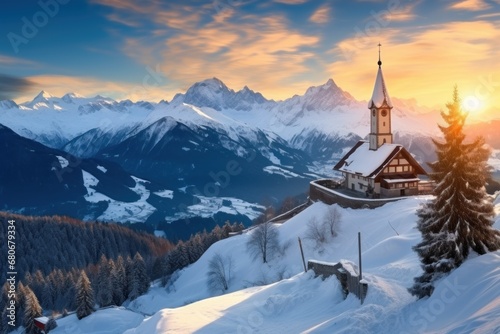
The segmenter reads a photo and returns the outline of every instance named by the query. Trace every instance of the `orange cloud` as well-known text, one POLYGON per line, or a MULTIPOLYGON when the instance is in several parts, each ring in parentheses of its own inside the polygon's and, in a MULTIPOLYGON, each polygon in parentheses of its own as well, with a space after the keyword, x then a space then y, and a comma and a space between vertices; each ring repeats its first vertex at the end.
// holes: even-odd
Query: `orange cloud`
POLYGON ((293 5, 302 4, 308 1, 309 0, 274 0, 274 2, 286 4, 293 5))
POLYGON ((330 18, 330 7, 326 6, 321 6, 315 11, 309 19, 309 21, 314 22, 312 23, 323 24, 328 23, 328 22, 330 18))
POLYGON ((453 86, 457 84, 463 97, 475 95, 487 106, 500 106, 500 51, 496 46, 500 36, 500 24, 483 21, 476 22, 456 22, 420 28, 412 33, 406 30, 392 29, 385 30, 383 35, 347 39, 338 44, 334 52, 341 59, 330 65, 330 72, 340 86, 350 92, 359 99, 369 99, 372 90, 377 66, 377 45, 380 39, 382 46, 382 57, 384 73, 390 94, 402 98, 415 98, 422 104, 431 106, 438 105, 442 108, 450 98, 453 86), (401 41, 401 36, 405 36, 406 41, 401 41))
POLYGON ((450 6, 449 8, 459 10, 465 10, 476 11, 485 10, 490 8, 490 5, 488 4, 483 0, 461 0, 450 6))
POLYGON ((391 11, 388 11, 384 16, 383 14, 383 19, 388 22, 393 21, 399 22, 412 20, 417 16, 413 13, 415 8, 420 2, 421 1, 416 1, 408 5, 400 7, 399 6, 391 11))
POLYGON ((10 65, 8 66, 16 65, 33 66, 37 65, 37 63, 33 61, 21 58, 2 55, 0 53, 0 66, 3 65, 10 65))
POLYGON ((144 80, 135 84, 119 82, 104 81, 96 78, 86 77, 75 77, 59 75, 45 75, 33 76, 26 78, 32 83, 34 88, 17 97, 15 101, 19 103, 32 100, 38 92, 42 89, 55 96, 61 97, 68 92, 74 92, 89 97, 100 95, 113 98, 117 100, 130 99, 134 101, 144 100, 153 101, 159 101, 163 99, 171 99, 176 92, 168 87, 160 86, 155 80, 153 76, 148 76, 148 71, 145 70, 144 80))
POLYGON ((141 39, 128 39, 124 51, 143 64, 156 64, 158 59, 153 59, 152 54, 161 54, 161 66, 166 76, 180 86, 185 88, 197 81, 216 76, 235 89, 241 88, 245 85, 276 98, 286 98, 290 96, 290 87, 305 89, 305 81, 296 79, 310 70, 304 63, 317 56, 310 51, 303 51, 303 48, 318 46, 319 37, 307 35, 290 29, 285 18, 281 16, 272 16, 264 17, 248 15, 241 18, 237 24, 226 21, 213 21, 200 28, 186 27, 175 36, 169 38, 153 52, 151 47, 141 46, 141 39))

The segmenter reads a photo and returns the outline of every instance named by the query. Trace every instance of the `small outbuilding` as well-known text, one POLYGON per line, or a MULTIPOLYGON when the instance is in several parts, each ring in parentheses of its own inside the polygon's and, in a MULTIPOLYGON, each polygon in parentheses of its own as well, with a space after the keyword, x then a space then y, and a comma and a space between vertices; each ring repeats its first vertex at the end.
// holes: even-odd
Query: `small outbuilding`
POLYGON ((57 324, 55 319, 44 316, 40 317, 38 317, 34 319, 34 323, 37 328, 43 333, 48 334, 50 330, 51 330, 57 327, 57 324))

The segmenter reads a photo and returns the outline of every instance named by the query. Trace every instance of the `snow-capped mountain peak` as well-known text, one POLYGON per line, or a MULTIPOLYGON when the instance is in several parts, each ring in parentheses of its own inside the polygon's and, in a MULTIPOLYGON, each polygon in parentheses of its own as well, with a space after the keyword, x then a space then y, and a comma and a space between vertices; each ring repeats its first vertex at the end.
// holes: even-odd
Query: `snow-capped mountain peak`
POLYGON ((54 97, 49 93, 43 90, 30 102, 35 103, 45 101, 49 100, 49 99, 54 97))
POLYGON ((325 110, 332 107, 332 105, 347 105, 355 100, 350 94, 344 91, 335 83, 333 79, 329 79, 325 84, 318 86, 309 87, 303 97, 303 99, 307 100, 308 109, 315 108, 313 109, 325 110))
POLYGON ((26 107, 34 109, 45 108, 49 108, 53 107, 51 100, 55 97, 50 94, 42 90, 32 101, 23 103, 22 105, 26 107))
POLYGON ((177 94, 171 102, 184 103, 201 107, 208 107, 220 111, 225 109, 242 110, 248 111, 252 109, 255 104, 262 104, 268 102, 260 93, 255 92, 246 86, 241 90, 237 92, 229 88, 219 79, 214 77, 194 84, 189 88, 185 94, 177 94))
POLYGON ((3 109, 9 109, 18 108, 19 106, 12 100, 4 100, 0 101, 0 108, 3 109))
POLYGON ((68 93, 66 94, 61 98, 64 102, 69 103, 74 103, 74 100, 77 99, 81 99, 85 98, 85 97, 79 94, 75 93, 71 92, 73 93, 68 93))

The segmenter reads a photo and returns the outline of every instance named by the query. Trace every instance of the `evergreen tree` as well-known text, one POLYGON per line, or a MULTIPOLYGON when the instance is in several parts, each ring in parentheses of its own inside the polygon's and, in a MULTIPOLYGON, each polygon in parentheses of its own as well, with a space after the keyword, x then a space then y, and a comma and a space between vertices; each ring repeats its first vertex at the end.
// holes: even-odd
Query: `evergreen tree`
POLYGON ((126 299, 125 292, 126 286, 126 276, 125 265, 123 257, 119 255, 111 274, 112 278, 113 294, 113 304, 120 306, 126 299))
POLYGON ((25 285, 21 282, 19 282, 17 287, 16 300, 16 327, 20 326, 25 323, 24 322, 25 306, 25 301, 26 291, 27 285, 25 285))
POLYGON ((9 319, 7 317, 8 315, 8 311, 6 306, 5 306, 0 310, 2 310, 1 317, 2 321, 0 321, 0 334, 7 334, 10 330, 14 329, 9 325, 8 322, 9 319))
POLYGON ((26 334, 39 334, 39 329, 35 326, 34 319, 38 317, 42 316, 42 309, 37 298, 34 293, 29 287, 25 287, 25 291, 24 314, 24 325, 26 334))
POLYGON ((457 88, 455 87, 452 103, 447 104, 448 113, 440 113, 448 126, 439 126, 444 136, 444 142, 433 140, 436 147, 437 161, 429 164, 433 171, 430 175, 431 179, 436 182, 435 198, 421 207, 418 212, 419 219, 417 227, 422 234, 422 242, 414 247, 420 258, 424 272, 420 277, 416 277, 414 286, 408 290, 420 298, 431 295, 434 288, 433 283, 461 264, 468 256, 471 249, 480 255, 500 248, 500 232, 492 227, 493 223, 492 219, 494 215, 493 206, 485 190, 485 184, 489 174, 489 168, 487 162, 489 155, 489 151, 485 146, 483 138, 478 138, 472 142, 466 144, 463 128, 467 114, 461 110, 457 88))
POLYGON ((132 275, 132 279, 131 283, 132 287, 129 297, 133 300, 140 296, 148 291, 150 284, 149 276, 148 276, 145 263, 142 257, 139 253, 136 253, 133 260, 132 275))
POLYGON ((114 265, 109 259, 109 262, 103 254, 100 259, 99 266, 99 270, 97 278, 96 300, 98 304, 102 307, 108 306, 112 304, 113 300, 113 287, 111 274, 111 270, 114 265))
POLYGON ((94 308, 94 302, 93 291, 89 280, 85 272, 82 270, 78 281, 76 287, 76 307, 77 307, 76 311, 78 319, 81 319, 89 315, 94 311, 93 306, 94 308))

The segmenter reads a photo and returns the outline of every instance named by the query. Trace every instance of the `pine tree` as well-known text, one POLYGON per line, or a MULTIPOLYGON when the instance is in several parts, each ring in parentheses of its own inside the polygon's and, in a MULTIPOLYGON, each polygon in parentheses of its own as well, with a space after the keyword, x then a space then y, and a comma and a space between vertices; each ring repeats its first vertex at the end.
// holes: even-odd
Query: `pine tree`
POLYGON ((35 326, 34 319, 38 317, 42 316, 42 310, 38 300, 33 291, 28 287, 26 287, 25 290, 24 316, 24 325, 26 334, 35 334, 39 333, 39 329, 35 326))
POLYGON ((461 110, 460 101, 457 88, 455 87, 452 103, 447 104, 448 113, 440 113, 448 126, 439 126, 444 136, 444 142, 433 140, 436 147, 437 161, 429 164, 433 171, 430 175, 431 179, 436 182, 435 198, 422 206, 418 212, 419 219, 417 227, 422 234, 422 241, 414 247, 420 258, 424 272, 420 277, 416 277, 414 286, 408 290, 420 298, 432 295, 434 282, 462 264, 468 257, 470 249, 479 254, 500 249, 500 232, 492 227, 493 223, 492 219, 494 215, 493 206, 485 190, 485 184, 489 174, 489 168, 487 162, 489 155, 489 151, 485 146, 483 138, 478 138, 470 143, 466 143, 463 128, 467 114, 461 110))
POLYGON ((112 304, 113 300, 113 288, 111 278, 111 271, 113 264, 110 259, 109 262, 103 254, 100 259, 99 265, 99 270, 97 278, 96 300, 98 304, 102 307, 108 306, 112 304))
POLYGON ((78 319, 81 319, 89 315, 94 311, 93 306, 94 308, 94 302, 93 291, 89 280, 85 272, 82 270, 78 281, 76 287, 76 307, 77 307, 76 311, 78 319))
POLYGON ((131 291, 129 296, 131 300, 135 299, 148 291, 150 284, 149 276, 148 276, 145 263, 142 257, 139 253, 136 253, 133 260, 132 273, 131 287, 131 291))
POLYGON ((113 290, 113 300, 114 304, 120 306, 126 299, 125 293, 126 285, 126 276, 125 265, 123 257, 120 255, 118 257, 113 270, 111 274, 112 278, 113 290))
POLYGON ((24 324, 25 304, 26 291, 27 285, 25 285, 21 282, 19 282, 17 287, 16 302, 16 327, 20 326, 24 324))

